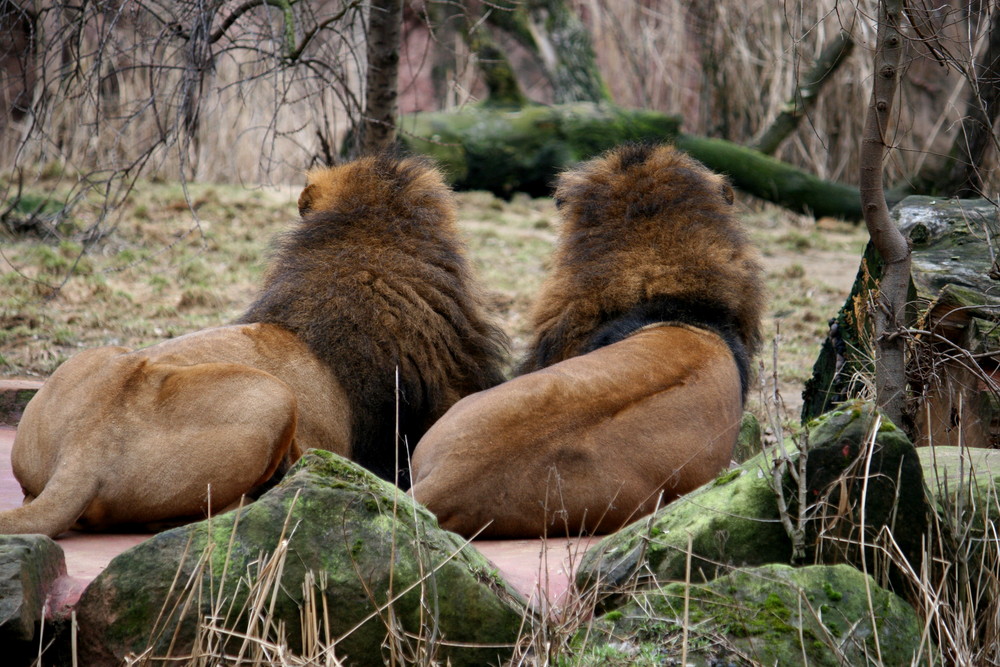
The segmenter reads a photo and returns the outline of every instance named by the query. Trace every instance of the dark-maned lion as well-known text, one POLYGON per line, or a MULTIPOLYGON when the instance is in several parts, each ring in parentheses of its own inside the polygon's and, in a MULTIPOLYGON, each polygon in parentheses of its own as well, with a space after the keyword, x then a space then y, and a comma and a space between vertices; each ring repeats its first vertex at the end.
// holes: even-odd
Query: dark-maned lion
POLYGON ((564 223, 550 276, 542 288, 533 313, 535 335, 518 378, 461 400, 420 440, 413 458, 413 496, 436 514, 442 526, 461 533, 511 537, 547 534, 609 531, 710 480, 728 464, 737 437, 749 375, 749 358, 759 347, 763 292, 760 263, 732 210, 733 193, 726 180, 670 146, 625 145, 562 175, 555 196, 564 223))
POLYGON ((282 239, 260 295, 237 324, 197 332, 137 351, 111 346, 83 352, 61 365, 27 406, 16 435, 12 457, 14 472, 25 493, 25 506, 0 514, 0 533, 42 533, 55 536, 74 525, 99 530, 122 524, 147 525, 196 518, 238 502, 311 447, 326 449, 351 457, 389 480, 395 478, 397 457, 405 470, 406 456, 397 454, 396 433, 414 445, 430 424, 462 396, 499 383, 506 339, 486 316, 457 235, 454 198, 438 171, 422 160, 379 156, 312 172, 298 203, 303 221, 282 239))

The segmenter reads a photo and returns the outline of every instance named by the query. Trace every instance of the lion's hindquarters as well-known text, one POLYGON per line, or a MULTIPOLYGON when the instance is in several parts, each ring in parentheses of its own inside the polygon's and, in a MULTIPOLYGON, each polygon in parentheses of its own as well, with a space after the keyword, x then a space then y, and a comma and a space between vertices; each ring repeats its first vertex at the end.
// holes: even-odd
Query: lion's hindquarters
POLYGON ((75 524, 97 530, 117 524, 139 524, 197 517, 232 504, 272 475, 293 446, 297 412, 295 395, 286 383, 263 371, 233 363, 199 363, 188 365, 155 363, 120 348, 107 348, 79 354, 59 368, 29 405, 19 427, 12 456, 16 477, 32 501, 21 508, 0 514, 0 533, 42 532, 53 536, 75 524))
POLYGON ((414 497, 438 514, 443 526, 469 535, 491 520, 484 534, 511 537, 611 531, 655 508, 662 491, 665 502, 710 480, 729 462, 743 410, 739 374, 728 347, 717 335, 684 327, 658 327, 596 351, 517 378, 501 386, 465 399, 432 428, 416 448, 414 497))
POLYGON ((144 368, 144 385, 133 390, 128 412, 121 417, 127 422, 117 456, 125 473, 119 483, 110 483, 101 491, 108 508, 106 515, 92 517, 98 523, 132 523, 200 515, 227 507, 271 477, 293 445, 297 416, 296 397, 289 385, 263 371, 232 363, 206 363, 184 366, 151 363, 144 368))

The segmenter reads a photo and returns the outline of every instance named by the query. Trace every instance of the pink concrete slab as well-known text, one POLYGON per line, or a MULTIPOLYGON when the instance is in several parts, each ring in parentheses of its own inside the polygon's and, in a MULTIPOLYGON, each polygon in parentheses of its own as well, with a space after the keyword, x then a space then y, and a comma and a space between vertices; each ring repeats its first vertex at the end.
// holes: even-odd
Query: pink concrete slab
POLYGON ((0 392, 9 390, 12 391, 27 389, 39 389, 44 382, 40 380, 24 379, 0 379, 0 392))
MULTIPOLYGON (((565 603, 575 567, 585 550, 596 538, 565 539, 554 538, 545 540, 499 540, 477 541, 472 544, 492 562, 506 580, 538 609, 547 610, 559 607, 565 603)), ((65 554, 67 573, 57 581, 50 602, 50 618, 66 617, 85 587, 100 573, 115 556, 148 538, 149 534, 123 534, 85 533, 69 531, 57 539, 65 554)), ((15 433, 14 428, 0 427, 0 511, 20 506, 23 497, 12 470, 10 455, 15 433)))
MULTIPOLYGON (((68 614, 84 589, 107 565, 118 554, 148 538, 150 534, 93 534, 70 531, 59 537, 58 542, 64 551, 67 573, 56 582, 49 603, 49 614, 51 618, 60 618, 68 614)), ((11 467, 10 456, 16 430, 12 428, 0 427, 0 510, 11 509, 21 505, 23 497, 11 467)))
POLYGON ((549 538, 545 540, 482 540, 473 542, 473 546, 495 565, 506 580, 539 610, 551 610, 561 608, 570 601, 571 585, 576 568, 589 546, 600 538, 594 537, 576 538, 549 538))

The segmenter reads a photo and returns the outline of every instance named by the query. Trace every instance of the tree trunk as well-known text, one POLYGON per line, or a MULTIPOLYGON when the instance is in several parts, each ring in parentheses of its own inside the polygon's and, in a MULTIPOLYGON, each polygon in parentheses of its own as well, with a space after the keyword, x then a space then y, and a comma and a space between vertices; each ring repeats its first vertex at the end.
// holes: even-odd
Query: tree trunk
POLYGON ((361 130, 361 154, 368 154, 377 152, 393 144, 396 134, 396 119, 398 108, 398 75, 402 17, 402 0, 371 0, 369 11, 367 53, 366 94, 364 119, 361 130))
POLYGON ((849 33, 843 31, 826 45, 811 69, 802 77, 791 99, 756 143, 754 148, 765 155, 773 155, 782 142, 796 130, 802 120, 815 106, 822 88, 839 66, 853 50, 854 43, 849 33))
POLYGON ((517 108, 524 106, 528 101, 519 84, 514 69, 506 55, 498 46, 480 16, 472 8, 479 3, 467 3, 463 17, 461 29, 465 42, 476 55, 478 66, 488 90, 488 98, 483 102, 486 106, 517 108))
POLYGON ((1000 12, 994 7, 987 47, 980 60, 973 68, 973 79, 970 83, 970 93, 961 129, 956 136, 955 144, 951 152, 953 159, 946 183, 948 189, 947 194, 962 197, 981 196, 983 184, 981 175, 978 168, 987 149, 994 142, 993 125, 1000 110, 1000 12))
POLYGON ((873 244, 884 263, 884 273, 874 296, 875 376, 877 404, 893 422, 900 426, 904 426, 906 384, 905 377, 904 338, 894 332, 906 324, 904 311, 909 281, 911 256, 908 243, 890 219, 883 188, 883 161, 887 147, 886 141, 895 93, 898 85, 899 67, 905 44, 899 29, 902 12, 902 0, 880 0, 873 91, 865 125, 861 151, 860 192, 864 217, 873 244))
POLYGON ((579 103, 553 106, 529 105, 515 112, 483 106, 471 107, 455 112, 416 113, 403 118, 401 141, 412 151, 433 156, 445 170, 454 186, 460 189, 484 189, 506 197, 518 191, 542 197, 551 194, 551 183, 557 173, 614 146, 627 141, 672 142, 712 169, 727 174, 738 189, 796 211, 851 220, 861 220, 861 199, 857 188, 824 180, 778 160, 732 142, 676 133, 681 119, 654 111, 622 109, 608 104, 579 103))
POLYGON ((491 23, 508 32, 537 57, 553 89, 553 102, 558 103, 611 101, 611 96, 599 70, 588 30, 565 0, 531 0, 521 3, 501 0, 489 16, 491 23))

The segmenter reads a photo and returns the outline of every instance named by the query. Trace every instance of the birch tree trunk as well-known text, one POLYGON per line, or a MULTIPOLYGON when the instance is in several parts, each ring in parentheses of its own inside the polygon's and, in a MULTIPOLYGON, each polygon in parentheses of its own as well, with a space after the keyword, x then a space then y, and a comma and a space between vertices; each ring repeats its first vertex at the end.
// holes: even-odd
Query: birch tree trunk
POLYGON ((873 91, 865 125, 860 156, 860 190, 863 214, 873 245, 884 261, 884 273, 874 297, 875 374, 876 398, 879 408, 897 425, 904 425, 906 386, 904 356, 904 338, 895 332, 905 324, 904 310, 910 274, 910 249, 906 240, 891 221, 883 189, 883 162, 888 146, 886 140, 905 42, 899 28, 902 16, 902 0, 880 0, 873 91))

